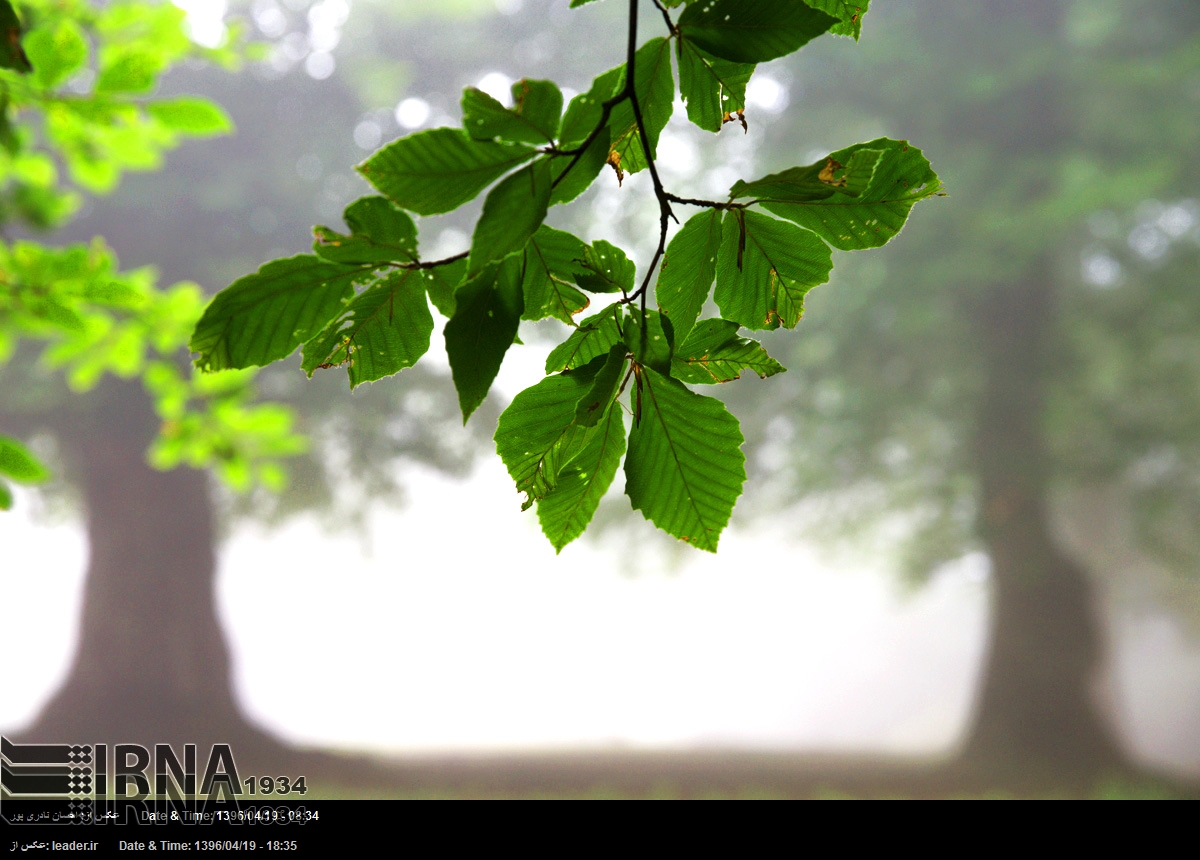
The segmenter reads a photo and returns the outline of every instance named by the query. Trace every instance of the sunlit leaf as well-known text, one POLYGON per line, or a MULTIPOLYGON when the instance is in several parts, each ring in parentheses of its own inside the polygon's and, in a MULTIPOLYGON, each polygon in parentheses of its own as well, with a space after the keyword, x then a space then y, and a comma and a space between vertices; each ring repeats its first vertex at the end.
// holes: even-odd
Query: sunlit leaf
POLYGON ((593 380, 606 359, 599 358, 586 366, 549 376, 518 394, 500 416, 495 436, 497 451, 519 491, 527 495, 526 508, 535 500, 543 497, 556 486, 559 469, 582 450, 594 428, 576 423, 577 404, 591 389, 593 380))
POLYGON ((311 378, 316 369, 346 364, 351 387, 392 375, 414 364, 428 350, 434 325, 428 305, 424 281, 419 271, 391 271, 348 303, 340 315, 317 336, 304 345, 302 367, 311 378))
POLYGON ((635 421, 625 462, 626 492, 634 508, 660 528, 702 550, 715 552, 721 531, 725 528, 745 479, 744 456, 739 448, 744 440, 737 421, 718 400, 696 394, 679 382, 646 368, 641 371, 640 397, 642 402, 640 422, 635 421))
POLYGON ((688 39, 680 39, 677 47, 680 81, 680 93, 685 103, 689 120, 703 129, 716 132, 735 114, 745 109, 745 89, 755 68, 754 64, 738 63, 712 56, 688 39))
POLYGON ((585 531, 605 493, 611 484, 626 446, 624 419, 622 409, 613 407, 606 411, 598 430, 591 435, 587 444, 559 473, 556 487, 537 502, 537 513, 543 532, 558 552, 585 531))
POLYGON ((763 378, 782 372, 786 369, 767 354, 758 342, 738 336, 738 323, 722 319, 706 319, 697 323, 686 340, 677 349, 671 364, 672 376, 686 383, 709 384, 737 380, 747 369, 763 378))
POLYGON ((538 150, 528 145, 473 140, 461 129, 439 128, 410 135, 381 148, 356 169, 381 192, 404 209, 423 215, 431 215, 450 211, 474 198, 486 187, 511 169, 536 156, 538 150))
POLYGON ((545 368, 548 374, 584 365, 601 355, 607 354, 622 339, 620 327, 628 324, 620 305, 613 305, 579 322, 577 329, 562 343, 553 349, 547 358, 545 368))
POLYGON ((832 267, 832 255, 829 247, 814 234, 788 223, 751 211, 726 213, 722 243, 719 250, 714 298, 724 318, 751 329, 774 329, 781 325, 790 329, 798 323, 803 313, 803 298, 810 288, 827 281, 832 267))
POLYGON ((706 209, 688 220, 669 242, 661 264, 655 294, 660 308, 670 319, 677 338, 685 338, 700 313, 707 298, 716 273, 717 256, 722 238, 722 212, 716 209, 706 209))
POLYGON ((586 247, 582 240, 569 233, 542 225, 525 246, 523 264, 524 319, 536 320, 551 316, 569 325, 575 326, 574 315, 587 308, 591 301, 571 283, 581 269, 586 247))
POLYGON ((350 204, 344 211, 343 218, 351 231, 350 235, 344 235, 320 226, 314 228, 314 252, 321 257, 335 262, 354 263, 411 262, 417 258, 417 228, 411 217, 388 199, 378 196, 363 197, 350 204))
POLYGON ((757 197, 762 207, 816 233, 836 248, 843 250, 855 250, 883 246, 899 232, 915 203, 941 192, 941 183, 921 151, 905 142, 881 138, 832 153, 816 165, 796 170, 809 171, 814 167, 826 168, 829 164, 851 165, 860 151, 881 152, 866 185, 855 197, 832 188, 833 193, 805 201, 796 199, 797 191, 772 190, 767 186, 782 185, 796 175, 789 171, 752 183, 735 185, 731 192, 739 197, 757 197), (753 188, 761 188, 765 194, 758 194, 753 188))
POLYGON ((322 260, 316 256, 302 255, 268 262, 253 274, 245 276, 217 294, 206 309, 192 335, 189 349, 200 354, 196 361, 197 366, 207 371, 263 365, 285 357, 329 323, 352 293, 354 283, 370 275, 372 266, 347 266, 322 260))
POLYGON ((499 139, 509 141, 545 145, 557 139, 563 103, 562 95, 557 86, 550 81, 524 79, 513 84, 512 89, 514 108, 506 108, 492 96, 474 87, 467 88, 462 96, 463 127, 472 138, 482 140, 499 139))

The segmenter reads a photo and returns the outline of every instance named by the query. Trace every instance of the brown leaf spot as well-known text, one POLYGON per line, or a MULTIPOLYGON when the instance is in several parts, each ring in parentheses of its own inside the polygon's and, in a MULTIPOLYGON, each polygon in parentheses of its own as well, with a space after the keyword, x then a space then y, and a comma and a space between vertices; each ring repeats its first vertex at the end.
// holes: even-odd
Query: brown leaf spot
POLYGON ((826 164, 821 170, 818 175, 818 179, 824 183, 836 187, 845 187, 847 183, 845 179, 836 179, 834 175, 836 171, 841 169, 845 166, 832 158, 827 158, 826 164))
POLYGON ((722 119, 722 125, 731 122, 739 122, 743 128, 744 133, 748 132, 748 125, 744 115, 744 109, 740 109, 735 112, 725 112, 722 119))

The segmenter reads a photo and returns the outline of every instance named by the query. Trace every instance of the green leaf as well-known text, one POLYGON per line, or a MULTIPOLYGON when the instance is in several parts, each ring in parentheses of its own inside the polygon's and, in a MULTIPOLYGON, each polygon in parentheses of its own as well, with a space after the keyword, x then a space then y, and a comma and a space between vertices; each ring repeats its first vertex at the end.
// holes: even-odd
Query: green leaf
POLYGON ((576 408, 575 421, 578 425, 588 427, 595 426, 615 399, 626 368, 627 349, 622 343, 612 348, 597 373, 587 394, 579 400, 576 408))
POLYGON ((153 101, 145 104, 146 111, 163 125, 172 131, 190 136, 203 137, 229 133, 233 131, 232 121, 226 112, 218 105, 206 99, 193 97, 177 97, 175 98, 153 101))
POLYGON ((604 240, 598 240, 590 246, 586 246, 581 265, 581 269, 577 274, 575 280, 580 287, 594 293, 628 292, 633 290, 636 272, 635 264, 629 260, 621 249, 604 240))
POLYGON ((352 294, 354 283, 368 277, 373 270, 372 265, 352 267, 322 260, 316 256, 302 255, 268 262, 253 274, 245 276, 217 294, 205 310, 191 337, 190 349, 200 354, 195 365, 206 371, 264 365, 285 357, 327 325, 341 309, 344 301, 352 294))
POLYGON ((757 196, 762 208, 815 232, 836 248, 843 250, 855 250, 883 246, 899 232, 916 202, 942 192, 941 183, 920 150, 906 142, 881 138, 832 153, 818 164, 825 167, 830 160, 837 164, 850 165, 860 150, 881 152, 866 185, 855 197, 841 192, 804 201, 781 189, 773 190, 765 186, 776 184, 774 176, 752 183, 739 183, 730 191, 737 196, 757 196), (761 196, 754 188, 762 188, 767 194, 761 196))
POLYGON ((759 63, 789 54, 837 24, 839 19, 795 0, 716 0, 712 2, 691 4, 680 16, 678 25, 681 37, 694 43, 702 49, 720 58, 741 63, 759 63))
POLYGON ((626 438, 623 414, 619 408, 610 408, 605 412, 606 418, 584 448, 559 473, 556 487, 537 503, 537 513, 543 532, 558 552, 585 531, 605 493, 611 484, 626 446, 626 438))
POLYGON ((687 39, 680 39, 677 46, 681 95, 686 105, 688 117, 696 125, 706 130, 719 132, 725 122, 732 121, 734 115, 744 110, 746 86, 755 68, 754 64, 736 63, 709 54, 687 39))
POLYGON ((764 378, 786 371, 784 367, 769 356, 758 341, 738 337, 738 323, 722 319, 706 319, 697 323, 686 340, 677 350, 672 360, 672 376, 686 383, 699 384, 710 384, 737 380, 746 369, 764 378))
POLYGON ((403 208, 421 215, 432 215, 451 211, 477 196, 482 190, 505 173, 537 155, 536 148, 521 144, 474 141, 461 129, 439 128, 409 135, 382 148, 356 168, 374 187, 403 208))
POLYGON ((449 263, 426 269, 420 270, 423 278, 428 295, 435 308, 448 319, 454 316, 456 305, 455 292, 464 279, 466 268, 466 259, 462 258, 449 263))
POLYGON ((586 247, 582 240, 569 233, 542 225, 525 246, 523 264, 524 319, 532 320, 553 317, 571 326, 575 326, 574 316, 589 306, 590 300, 570 283, 580 270, 586 247))
POLYGON ((434 325, 428 305, 424 279, 418 270, 391 271, 351 301, 334 321, 304 346, 302 367, 310 378, 317 369, 347 364, 351 388, 392 375, 415 364, 428 350, 434 325))
POLYGON ((612 305, 580 322, 578 328, 562 343, 553 349, 547 358, 545 368, 547 373, 553 373, 584 365, 601 355, 605 355, 616 345, 622 342, 621 326, 628 324, 620 305, 612 305))
POLYGON ((830 32, 836 35, 847 36, 858 41, 861 33, 862 17, 866 14, 870 0, 804 0, 809 6, 821 10, 838 19, 838 23, 831 28, 830 32))
POLYGON ((481 216, 475 227, 469 259, 467 277, 474 277, 488 264, 523 249, 544 219, 548 208, 551 177, 548 159, 541 159, 509 176, 493 188, 485 200, 481 216))
POLYGON ((839 194, 857 199, 869 188, 876 167, 884 154, 882 149, 854 148, 845 164, 829 156, 809 166, 792 168, 751 182, 737 181, 729 192, 734 199, 750 197, 777 202, 809 202, 827 200, 839 194))
POLYGON ((0 0, 0 68, 12 69, 20 73, 27 73, 33 70, 21 44, 21 36, 22 30, 20 22, 9 0, 0 0))
POLYGON ((752 211, 736 210, 728 213, 724 220, 724 233, 718 256, 714 298, 724 317, 751 329, 794 328, 803 314, 803 298, 810 288, 827 281, 832 267, 832 255, 829 247, 811 232, 752 211))
POLYGON ((610 136, 609 130, 605 126, 572 168, 572 158, 563 156, 554 157, 551 162, 552 175, 555 182, 552 189, 550 200, 552 206, 572 201, 589 188, 603 169, 608 159, 610 136), (565 172, 566 176, 558 180, 565 172), (570 166, 570 173, 566 172, 570 166))
POLYGON ((109 93, 120 93, 143 94, 152 91, 159 77, 165 69, 167 60, 159 50, 140 45, 118 49, 102 55, 99 74, 96 81, 95 90, 96 94, 109 93))
POLYGON ((461 286, 457 291, 455 313, 444 328, 446 348, 465 423, 486 397, 508 349, 516 337, 523 308, 520 257, 510 257, 485 269, 481 274, 461 286))
POLYGON ((28 449, 16 440, 9 437, 0 436, 0 475, 22 483, 41 483, 49 478, 50 473, 28 449))
POLYGON ((722 239, 721 210, 707 209, 687 220, 668 245, 660 267, 655 293, 660 310, 670 318, 677 338, 684 339, 701 312, 715 277, 718 251, 722 239))
POLYGON ((647 310, 644 325, 640 309, 630 308, 628 315, 629 319, 623 327, 624 339, 635 359, 639 364, 653 368, 663 374, 669 376, 675 341, 674 333, 669 319, 655 311, 647 310))
MULTIPOLYGON (((624 66, 618 66, 596 77, 589 91, 575 96, 568 105, 562 121, 560 136, 560 149, 570 150, 581 147, 597 126, 602 116, 602 103, 613 97, 622 84, 624 66)), ((606 125, 574 166, 574 156, 555 156, 552 161, 552 170, 555 183, 551 198, 551 204, 564 203, 574 199, 590 186, 607 162, 609 152, 610 132, 606 125), (560 179, 569 166, 571 171, 560 179)))
POLYGON ((589 90, 574 97, 569 102, 562 121, 560 134, 562 148, 570 149, 581 145, 597 126, 603 114, 603 103, 615 96, 623 86, 624 72, 625 68, 623 64, 603 73, 595 78, 589 90))
MULTIPOLYGON (((10 510, 13 503, 13 498, 10 488, 2 481, 0 481, 0 510, 10 510)), ((0 67, 12 67, 10 66, 0 65, 0 67)))
POLYGON ((701 549, 715 553, 721 532, 727 524, 745 479, 744 458, 739 446, 744 442, 738 423, 719 400, 693 393, 681 383, 645 367, 640 373, 638 395, 641 399, 640 418, 631 432, 625 464, 626 492, 635 508, 662 530, 701 549))
POLYGON ((87 41, 77 24, 69 18, 61 18, 50 26, 38 26, 24 38, 24 46, 29 62, 33 67, 33 79, 46 90, 55 88, 87 63, 89 50, 87 41))
POLYGON ((372 196, 358 199, 345 209, 343 217, 351 231, 351 235, 343 235, 322 226, 314 227, 314 252, 324 259, 348 264, 359 263, 411 262, 417 259, 417 227, 409 215, 385 197, 372 196))
POLYGON ((518 491, 528 495, 523 509, 547 494, 556 486, 559 470, 582 450, 593 430, 575 423, 577 403, 589 392, 597 372, 606 361, 602 357, 586 366, 550 376, 519 393, 501 415, 494 438, 498 453, 515 483, 518 491))
POLYGON ((541 144, 553 143, 558 134, 563 104, 562 94, 552 81, 522 79, 512 85, 514 107, 510 110, 485 92, 474 87, 465 89, 462 100, 463 127, 472 138, 482 140, 497 138, 508 141, 541 144))
MULTIPOLYGON (((675 87, 672 74, 669 39, 655 37, 638 49, 635 59, 635 87, 646 130, 650 152, 654 156, 661 131, 669 121, 673 108, 675 87)), ((614 107, 609 118, 610 142, 608 159, 621 179, 625 172, 634 173, 644 169, 647 164, 639 130, 630 102, 626 100, 614 107)))

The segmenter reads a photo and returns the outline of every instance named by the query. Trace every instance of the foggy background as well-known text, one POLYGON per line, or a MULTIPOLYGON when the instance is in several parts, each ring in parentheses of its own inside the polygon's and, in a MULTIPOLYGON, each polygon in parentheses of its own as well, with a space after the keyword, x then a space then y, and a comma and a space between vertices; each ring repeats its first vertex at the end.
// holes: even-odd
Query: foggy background
MULTIPOLYGON (((261 374, 260 391, 294 404, 315 444, 281 499, 210 491, 218 514, 217 607, 231 650, 234 699, 251 721, 290 744, 390 753, 562 749, 750 748, 953 755, 968 735, 987 656, 995 574, 976 453, 990 407, 988 348, 972 327, 1006 285, 1041 278, 1056 328, 1039 366, 1038 427, 1046 525, 1058 550, 1085 571, 1101 649, 1089 693, 1127 755, 1169 774, 1200 776, 1200 590, 1196 546, 1200 489, 1200 202, 1194 158, 1200 102, 1200 16, 1189 2, 874 2, 859 43, 826 36, 792 56, 758 66, 747 95, 748 134, 732 123, 715 136, 691 125, 679 103, 658 147, 658 168, 674 194, 723 199, 729 186, 882 134, 922 148, 951 194, 916 206, 903 232, 884 249, 836 255, 832 282, 813 291, 797 330, 761 334, 788 374, 729 383, 716 392, 742 422, 750 477, 716 557, 674 543, 629 509, 619 476, 588 534, 556 556, 518 500, 490 441, 500 409, 537 378, 561 325, 524 323, 486 406, 462 429, 439 333, 421 366, 351 394, 339 369, 308 383, 295 357, 261 374)), ((339 228, 343 206, 371 190, 351 169, 377 147, 413 130, 458 123, 461 88, 478 85, 502 100, 519 77, 555 79, 567 99, 624 58, 626 4, 610 0, 570 11, 567 0, 462 0, 452 3, 260 0, 248 5, 189 2, 195 39, 220 39, 222 13, 244 17, 270 57, 235 74, 200 67, 172 73, 162 91, 201 93, 223 104, 237 124, 235 136, 185 144, 159 173, 134 176, 49 241, 106 236, 126 268, 153 263, 165 284, 192 278, 212 293, 269 259, 307 251, 315 222, 339 228)), ((21 489, 0 527, 9 635, 36 630, 39 653, 10 663, 0 713, 6 735, 29 728, 71 671, 88 557, 79 492, 67 478, 44 493, 21 489)), ((607 170, 577 203, 552 210, 548 224, 618 244, 644 265, 656 244, 657 207, 645 173, 618 182, 607 170)), ((458 213, 419 220, 425 259, 465 251, 482 198, 458 213)), ((69 478, 68 457, 49 424, 31 443, 69 478)), ((645 2, 639 41, 663 34, 660 14, 645 2)))

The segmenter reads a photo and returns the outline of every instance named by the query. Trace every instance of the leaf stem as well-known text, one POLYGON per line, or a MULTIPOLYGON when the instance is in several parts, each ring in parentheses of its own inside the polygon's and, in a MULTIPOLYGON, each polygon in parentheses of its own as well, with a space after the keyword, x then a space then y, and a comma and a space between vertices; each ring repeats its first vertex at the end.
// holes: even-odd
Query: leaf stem
POLYGON ((464 251, 455 255, 440 260, 432 261, 415 261, 407 263, 392 263, 394 268, 405 270, 419 270, 430 269, 449 264, 468 257, 470 251, 464 251))

